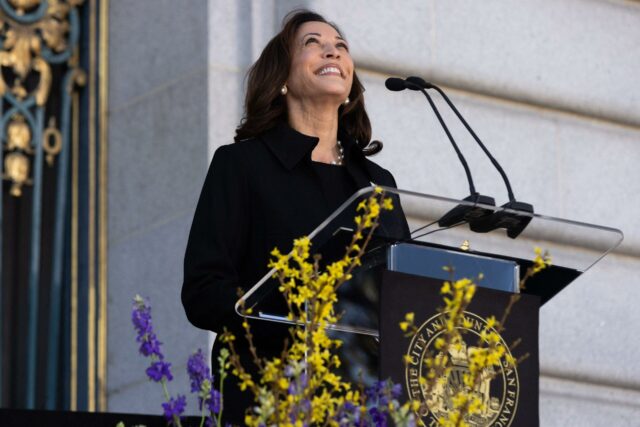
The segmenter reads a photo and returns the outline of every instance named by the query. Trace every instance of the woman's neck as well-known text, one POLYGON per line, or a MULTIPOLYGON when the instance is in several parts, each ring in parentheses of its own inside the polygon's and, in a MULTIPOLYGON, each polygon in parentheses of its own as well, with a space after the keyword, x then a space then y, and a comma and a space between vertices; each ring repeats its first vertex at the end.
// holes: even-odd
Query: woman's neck
POLYGON ((338 125, 338 108, 332 105, 327 108, 322 108, 317 105, 305 105, 304 103, 290 102, 288 106, 288 111, 289 125, 297 131, 305 135, 318 137, 319 141, 312 153, 312 160, 330 163, 335 159, 337 141, 338 125))

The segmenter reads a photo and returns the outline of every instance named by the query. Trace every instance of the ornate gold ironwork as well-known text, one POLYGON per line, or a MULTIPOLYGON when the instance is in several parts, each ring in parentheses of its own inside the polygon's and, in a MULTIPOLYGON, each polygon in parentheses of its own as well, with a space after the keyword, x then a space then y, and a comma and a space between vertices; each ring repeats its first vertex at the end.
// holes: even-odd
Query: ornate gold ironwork
POLYGON ((22 192, 22 186, 26 184, 30 184, 33 182, 28 178, 29 172, 29 162, 26 156, 19 152, 14 152, 7 155, 4 162, 5 170, 5 174, 3 174, 3 178, 8 179, 12 181, 12 186, 10 190, 10 195, 17 197, 21 196, 22 192))
POLYGON ((13 116, 7 128, 7 150, 21 150, 32 155, 33 151, 30 146, 31 136, 31 131, 23 116, 20 113, 13 116))
POLYGON ((9 0, 9 2, 16 10, 17 14, 22 15, 28 10, 33 8, 38 5, 39 5, 41 0, 9 0))
POLYGON ((56 121, 54 116, 49 119, 49 124, 47 128, 43 131, 43 149, 46 153, 46 161, 49 166, 53 166, 54 161, 54 157, 61 151, 62 147, 62 135, 56 127, 56 121))
MULTIPOLYGON (((4 39, 3 48, 0 52, 0 65, 12 69, 16 76, 13 92, 20 98, 25 97, 24 81, 31 71, 39 73, 39 80, 35 90, 36 104, 41 105, 45 104, 49 94, 51 83, 51 70, 49 65, 42 55, 42 42, 54 52, 63 52, 67 47, 67 41, 66 37, 69 31, 68 15, 71 8, 80 5, 84 0, 70 0, 66 2, 59 0, 49 0, 46 13, 42 19, 30 24, 19 23, 8 16, 0 10, 0 25, 4 39)), ((40 4, 42 0, 10 0, 9 3, 16 8, 16 13, 21 16, 28 9, 32 9, 40 4)), ((0 73, 0 96, 7 91, 7 84, 0 73)))
MULTIPOLYGON (((51 72, 50 67, 40 55, 41 51, 40 37, 38 35, 34 26, 18 25, 20 26, 9 27, 5 34, 5 40, 3 49, 0 53, 0 65, 12 69, 16 75, 13 92, 18 98, 25 98, 27 93, 25 88, 24 81, 29 73, 33 70, 38 72, 40 76, 35 92, 36 103, 39 105, 44 105, 48 97, 51 80, 51 72)), ((7 84, 1 74, 0 76, 0 95, 4 95, 7 89, 7 84)), ((0 15, 0 25, 6 25, 5 17, 0 15)))
POLYGON ((5 156, 3 178, 12 181, 12 186, 10 190, 11 195, 17 197, 22 195, 22 186, 33 183, 29 177, 30 167, 29 160, 25 154, 32 154, 33 151, 30 145, 32 134, 31 130, 21 114, 15 114, 8 125, 6 139, 7 140, 6 149, 11 152, 5 156))
MULTIPOLYGON (((46 104, 51 91, 52 79, 51 64, 66 61, 71 68, 77 66, 77 54, 67 55, 72 46, 71 41, 73 32, 70 14, 74 8, 82 4, 84 0, 30 0, 7 0, 9 5, 0 9, 0 36, 2 40, 0 52, 0 96, 11 95, 20 102, 25 101, 32 96, 37 107, 42 107, 46 104)), ((34 123, 29 123, 22 115, 14 115, 7 124, 6 143, 7 157, 4 162, 4 170, 2 177, 13 182, 11 194, 19 197, 23 185, 30 183, 28 176, 31 167, 27 155, 33 154, 35 148, 40 142, 46 154, 46 162, 52 167, 56 155, 62 150, 62 134, 56 127, 55 117, 50 118, 47 129, 33 129, 34 123)))

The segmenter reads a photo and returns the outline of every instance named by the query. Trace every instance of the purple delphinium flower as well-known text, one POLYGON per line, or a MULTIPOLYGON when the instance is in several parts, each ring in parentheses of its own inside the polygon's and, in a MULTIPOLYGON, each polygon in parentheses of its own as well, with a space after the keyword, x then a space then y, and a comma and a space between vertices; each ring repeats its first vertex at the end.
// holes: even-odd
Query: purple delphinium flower
POLYGON ((161 343, 157 338, 153 330, 151 314, 151 307, 145 299, 138 295, 134 299, 133 310, 131 316, 132 322, 137 334, 136 341, 141 344, 139 349, 140 353, 147 357, 156 356, 160 359, 164 358, 160 348, 161 343))
POLYGON ((132 322, 139 336, 141 336, 152 331, 150 308, 146 304, 143 299, 142 305, 138 299, 134 299, 134 309, 132 312, 132 322))
POLYGON ((290 365, 286 365, 283 372, 285 377, 291 377, 293 376, 295 372, 294 367, 290 365))
POLYGON ((368 417, 365 415, 361 423, 361 414, 359 405, 353 403, 349 401, 345 401, 334 418, 333 417, 334 421, 338 422, 338 425, 342 427, 351 426, 360 426, 364 425, 368 426, 368 417))
POLYGON ((206 380, 213 381, 206 359, 201 349, 197 349, 199 350, 190 356, 187 363, 187 370, 190 380, 191 392, 198 392, 201 390, 203 382, 206 380))
POLYGON ((394 384, 391 389, 391 394, 392 398, 396 400, 400 399, 402 392, 402 385, 398 383, 399 384, 394 384))
POLYGON ((182 395, 178 395, 177 398, 171 398, 169 402, 166 402, 162 404, 164 411, 164 416, 171 424, 174 420, 174 416, 180 418, 186 407, 186 396, 182 395))
POLYGON ((386 427, 387 425, 387 418, 386 414, 380 411, 377 407, 374 407, 369 409, 369 413, 371 417, 371 420, 374 426, 379 427, 386 427))
POLYGON ((393 402, 395 408, 399 405, 398 400, 401 396, 403 387, 399 384, 395 384, 390 380, 376 382, 365 390, 366 402, 366 406, 369 408, 366 415, 367 422, 371 425, 382 427, 386 427, 387 423, 390 418, 390 413, 389 404, 393 402))
POLYGON ((211 387, 210 397, 207 401, 207 407, 211 413, 215 414, 219 414, 221 409, 222 399, 222 394, 217 390, 211 387))
POLYGON ((161 343, 153 332, 142 337, 136 340, 141 343, 139 350, 145 357, 156 356, 160 359, 164 358, 160 348, 161 343))
POLYGON ((146 369, 146 373, 148 377, 152 380, 156 382, 160 382, 165 377, 170 382, 173 378, 170 370, 171 364, 163 361, 155 361, 146 369))
POLYGON ((306 372, 299 373, 299 377, 291 381, 287 392, 291 395, 296 395, 305 390, 308 384, 308 377, 306 372))
POLYGON ((365 390, 367 401, 370 406, 385 406, 392 400, 398 400, 400 397, 402 392, 402 388, 400 384, 394 384, 389 380, 377 382, 372 386, 365 390))
POLYGON ((369 387, 365 390, 365 394, 367 398, 367 402, 375 405, 384 394, 386 381, 376 381, 373 385, 369 387))
MULTIPOLYGON (((295 425, 299 417, 305 418, 310 413, 311 409, 311 401, 307 398, 305 398, 300 401, 294 406, 290 409, 289 418, 292 425, 295 425)), ((309 424, 307 422, 303 422, 303 427, 308 427, 309 424)))

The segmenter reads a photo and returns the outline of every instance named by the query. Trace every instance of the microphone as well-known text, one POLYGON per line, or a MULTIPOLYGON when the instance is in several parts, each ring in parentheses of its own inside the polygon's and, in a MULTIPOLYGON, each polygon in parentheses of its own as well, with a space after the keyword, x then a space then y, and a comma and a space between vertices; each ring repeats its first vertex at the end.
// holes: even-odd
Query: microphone
POLYGON ((385 84, 386 88, 392 91, 401 91, 407 88, 406 82, 405 80, 400 78, 390 77, 385 82, 385 84))
POLYGON ((392 91, 401 91, 405 89, 417 90, 422 92, 426 97, 440 124, 446 134, 456 153, 465 171, 469 187, 470 195, 462 200, 472 202, 474 206, 464 205, 459 205, 454 208, 441 217, 438 222, 441 227, 449 227, 462 222, 469 222, 473 219, 479 219, 491 214, 494 211, 477 206, 476 204, 495 206, 495 200, 489 196, 482 195, 476 191, 470 169, 466 160, 445 123, 439 111, 430 96, 421 85, 415 83, 404 79, 391 77, 385 81, 385 86, 392 91))
MULTIPOLYGON (((534 210, 532 205, 528 203, 517 201, 514 196, 510 182, 506 173, 499 163, 493 156, 442 89, 435 85, 419 77, 411 76, 406 79, 406 86, 410 89, 414 89, 410 86, 426 89, 434 89, 439 93, 480 147, 500 174, 504 182, 507 189, 509 201, 502 208, 516 211, 520 211, 532 214, 534 210)), ((473 231, 480 232, 488 232, 498 228, 506 228, 508 236, 515 239, 526 227, 531 220, 531 216, 527 215, 518 215, 515 213, 508 213, 502 210, 485 217, 476 219, 470 223, 470 227, 473 231)))

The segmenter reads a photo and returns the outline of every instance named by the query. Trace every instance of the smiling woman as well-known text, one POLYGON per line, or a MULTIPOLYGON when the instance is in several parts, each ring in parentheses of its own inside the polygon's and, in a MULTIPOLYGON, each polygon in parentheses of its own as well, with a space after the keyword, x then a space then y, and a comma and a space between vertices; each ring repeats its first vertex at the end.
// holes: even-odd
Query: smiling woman
MULTIPOLYGON (((182 300, 187 317, 195 326, 220 333, 225 327, 237 336, 243 336, 241 319, 234 311, 238 288, 248 289, 266 274, 269 254, 275 246, 288 253, 293 239, 308 234, 358 189, 375 184, 396 187, 391 173, 365 158, 380 151, 383 144, 371 140, 371 126, 364 106, 363 87, 357 77, 347 43, 338 28, 316 13, 296 10, 285 18, 282 29, 267 45, 249 72, 244 117, 236 132, 235 143, 220 147, 215 153, 198 202, 185 255, 182 300)), ((260 356, 272 357, 281 353, 288 333, 287 328, 259 322, 251 327, 260 356)), ((241 393, 236 385, 225 386, 225 413, 230 421, 242 423, 244 410, 252 404, 249 393, 241 393)), ((235 347, 245 366, 251 366, 251 352, 243 340, 238 340, 235 347)), ((213 372, 217 372, 217 356, 223 345, 216 340, 212 353, 213 372)), ((277 310, 286 304, 280 295, 267 302, 277 310)), ((393 212, 408 232, 402 209, 398 206, 393 212)))
POLYGON ((338 27, 320 15, 307 11, 294 11, 286 17, 281 31, 267 45, 256 62, 249 71, 247 91, 245 101, 245 115, 236 133, 235 141, 259 136, 279 122, 290 120, 289 108, 293 108, 294 117, 298 116, 298 112, 324 110, 331 115, 331 123, 338 119, 342 128, 352 136, 365 155, 374 155, 382 149, 380 141, 371 141, 371 125, 365 109, 363 95, 364 89, 357 76, 347 43, 338 27), (316 73, 324 66, 332 65, 340 70, 342 81, 320 80, 316 73), (318 77, 312 80, 308 74, 318 77), (307 101, 300 105, 301 100, 307 101))
POLYGON ((338 125, 338 116, 336 112, 342 104, 350 104, 349 95, 353 81, 353 63, 346 43, 338 31, 332 26, 323 22, 306 22, 297 29, 292 45, 291 64, 289 76, 281 91, 288 94, 286 99, 289 119, 291 126, 306 133, 315 129, 321 130, 320 141, 312 153, 312 159, 326 163, 341 162, 336 138, 338 125))

